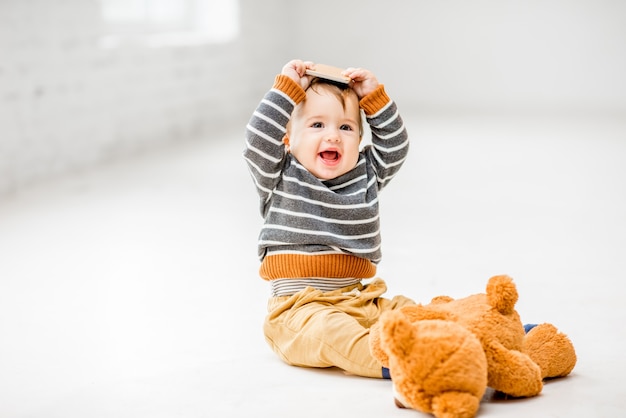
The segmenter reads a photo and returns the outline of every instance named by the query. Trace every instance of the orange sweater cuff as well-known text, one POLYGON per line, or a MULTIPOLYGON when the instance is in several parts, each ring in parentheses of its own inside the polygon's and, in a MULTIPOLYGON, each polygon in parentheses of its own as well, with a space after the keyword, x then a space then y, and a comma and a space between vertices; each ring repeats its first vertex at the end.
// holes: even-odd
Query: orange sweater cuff
POLYGON ((384 89, 384 85, 380 84, 374 91, 364 97, 360 100, 360 104, 361 108, 365 111, 366 115, 372 115, 376 113, 389 103, 390 99, 386 93, 384 89))
POLYGON ((306 96, 305 92, 294 80, 289 77, 285 75, 280 74, 275 77, 275 81, 273 87, 280 90, 291 97, 293 101, 297 104, 304 100, 306 96))

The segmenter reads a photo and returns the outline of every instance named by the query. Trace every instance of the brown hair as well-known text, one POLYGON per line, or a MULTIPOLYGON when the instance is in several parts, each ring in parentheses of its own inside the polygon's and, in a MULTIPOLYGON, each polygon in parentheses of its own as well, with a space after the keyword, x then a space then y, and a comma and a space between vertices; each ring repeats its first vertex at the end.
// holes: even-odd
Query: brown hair
MULTIPOLYGON (((346 84, 334 82, 333 81, 319 78, 313 78, 307 89, 311 89, 318 93, 320 88, 332 93, 337 97, 345 110, 346 102, 346 98, 350 95, 356 95, 356 93, 346 84)), ((357 103, 358 101, 358 95, 357 97, 357 103)))

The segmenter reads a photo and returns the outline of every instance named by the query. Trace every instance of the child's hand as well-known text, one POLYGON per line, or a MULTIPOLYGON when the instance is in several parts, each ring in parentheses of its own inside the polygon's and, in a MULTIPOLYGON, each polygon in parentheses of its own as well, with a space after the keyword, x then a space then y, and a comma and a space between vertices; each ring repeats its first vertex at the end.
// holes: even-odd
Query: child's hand
POLYGON ((354 68, 350 67, 343 71, 342 75, 349 77, 353 80, 352 88, 357 94, 360 100, 361 99, 372 92, 380 85, 377 79, 371 71, 361 68, 354 68))
POLYGON ((303 61, 295 59, 290 61, 283 66, 281 74, 289 77, 293 80, 305 90, 307 89, 310 84, 312 77, 305 74, 306 70, 314 67, 314 63, 310 61, 303 61))

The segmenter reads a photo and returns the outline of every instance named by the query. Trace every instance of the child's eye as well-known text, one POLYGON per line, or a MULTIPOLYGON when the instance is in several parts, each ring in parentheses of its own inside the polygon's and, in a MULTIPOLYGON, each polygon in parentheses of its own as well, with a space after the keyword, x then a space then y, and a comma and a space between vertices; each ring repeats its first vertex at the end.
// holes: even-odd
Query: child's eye
POLYGON ((323 126, 324 125, 320 122, 316 122, 312 124, 311 127, 316 128, 322 128, 323 126))
POLYGON ((341 130, 345 130, 349 131, 353 130, 351 126, 346 124, 345 124, 340 127, 341 130))

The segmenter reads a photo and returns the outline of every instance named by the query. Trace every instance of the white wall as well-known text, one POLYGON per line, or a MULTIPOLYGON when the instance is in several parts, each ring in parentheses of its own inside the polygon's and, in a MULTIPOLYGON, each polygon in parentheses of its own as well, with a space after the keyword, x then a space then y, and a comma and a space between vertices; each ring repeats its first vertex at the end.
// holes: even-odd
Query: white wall
POLYGON ((316 60, 345 65, 367 66, 375 70, 383 82, 389 85, 398 101, 427 108, 529 109, 555 110, 565 108, 573 110, 626 111, 626 2, 618 0, 391 0, 384 2, 372 0, 318 0, 314 3, 298 2, 296 42, 301 53, 316 60), (328 23, 321 27, 322 18, 328 23))
POLYGON ((0 5, 0 195, 18 191, 33 182, 58 174, 77 171, 108 160, 127 156, 168 143, 213 135, 232 125, 246 91, 246 85, 231 80, 242 80, 241 41, 225 45, 208 45, 169 47, 127 46, 107 48, 100 45, 104 30, 98 0, 1 0, 0 5))
POLYGON ((303 1, 287 0, 240 0, 241 37, 230 44, 156 48, 138 47, 102 48, 98 40, 103 33, 98 0, 1 0, 0 5, 0 195, 15 192, 40 179, 77 170, 176 141, 203 138, 219 139, 219 130, 243 128, 248 116, 285 61, 295 57, 342 66, 356 65, 373 69, 406 113, 463 111, 564 112, 626 114, 626 24, 626 2, 615 0, 439 0, 386 0, 303 1))

